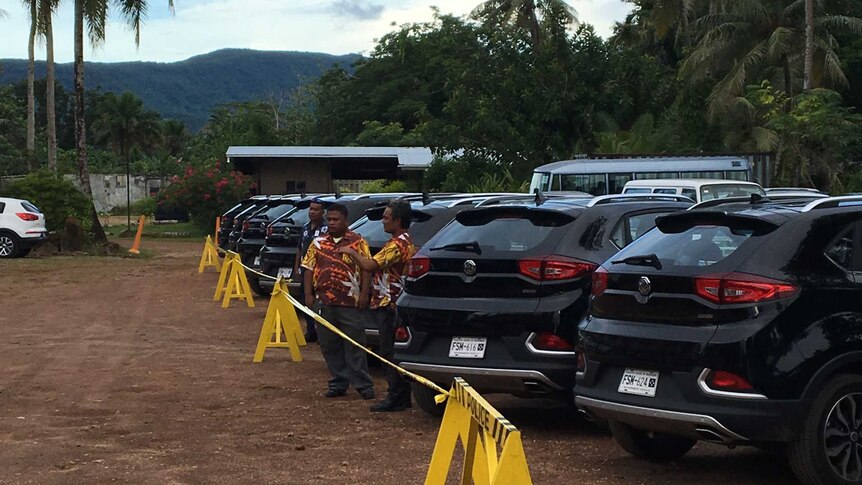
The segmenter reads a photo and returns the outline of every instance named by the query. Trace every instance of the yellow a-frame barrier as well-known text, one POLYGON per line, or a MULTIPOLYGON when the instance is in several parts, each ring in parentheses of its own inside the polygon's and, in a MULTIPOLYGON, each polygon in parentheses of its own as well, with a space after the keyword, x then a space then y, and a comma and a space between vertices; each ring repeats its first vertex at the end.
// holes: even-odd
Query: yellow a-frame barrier
POLYGON ((280 277, 275 282, 253 360, 256 363, 262 362, 267 348, 287 348, 293 361, 298 362, 303 360, 298 347, 307 345, 305 338, 300 326, 296 311, 293 305, 284 295, 288 292, 287 286, 280 277))
MULTIPOLYGON (((221 271, 221 265, 219 260, 218 251, 216 246, 209 235, 207 235, 204 250, 201 257, 198 269, 199 273, 203 273, 206 267, 214 267, 217 271, 221 271)), ((143 224, 143 217, 140 225, 138 234, 140 235, 143 224)))
POLYGON ((465 485, 532 485, 519 431, 460 377, 455 377, 425 482, 426 485, 445 485, 457 443, 461 442, 464 449, 464 460, 460 484, 465 485), (498 454, 498 445, 502 451, 498 454))

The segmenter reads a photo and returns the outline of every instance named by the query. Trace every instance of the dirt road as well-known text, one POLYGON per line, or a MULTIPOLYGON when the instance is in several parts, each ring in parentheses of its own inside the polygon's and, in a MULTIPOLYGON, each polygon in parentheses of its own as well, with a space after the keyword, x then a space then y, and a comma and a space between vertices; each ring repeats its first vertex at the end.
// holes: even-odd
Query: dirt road
MULTIPOLYGON (((62 257, 0 261, 0 483, 318 483, 421 484, 432 451, 439 422, 416 409, 402 413, 370 415, 367 403, 354 393, 336 400, 322 397, 328 375, 315 344, 304 351, 305 362, 291 363, 286 351, 270 350, 263 364, 250 363, 267 302, 259 299, 254 310, 238 306, 223 311, 212 299, 216 273, 196 274, 200 243, 145 241, 144 246, 157 254, 153 259, 62 257)), ((491 397, 491 402, 522 431, 534 483, 657 483, 746 484, 793 483, 793 477, 783 460, 760 451, 701 445, 677 464, 655 465, 635 460, 620 450, 606 434, 575 418, 571 408, 554 402, 491 397)), ((378 393, 386 388, 377 368, 378 393)))

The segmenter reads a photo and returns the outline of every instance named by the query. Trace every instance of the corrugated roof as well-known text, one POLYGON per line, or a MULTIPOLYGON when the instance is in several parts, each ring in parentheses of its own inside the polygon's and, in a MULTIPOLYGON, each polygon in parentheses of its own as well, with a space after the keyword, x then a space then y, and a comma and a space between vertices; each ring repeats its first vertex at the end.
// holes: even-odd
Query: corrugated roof
POLYGON ((380 158, 397 157, 399 166, 403 168, 427 168, 432 162, 432 153, 429 147, 346 147, 310 146, 230 146, 225 154, 229 158, 380 158))

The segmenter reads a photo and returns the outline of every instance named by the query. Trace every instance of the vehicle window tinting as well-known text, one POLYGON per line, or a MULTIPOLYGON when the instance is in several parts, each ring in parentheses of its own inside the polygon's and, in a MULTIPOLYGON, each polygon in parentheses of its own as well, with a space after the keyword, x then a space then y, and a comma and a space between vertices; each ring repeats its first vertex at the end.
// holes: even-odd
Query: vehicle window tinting
POLYGON ((571 191, 586 192, 595 195, 606 195, 607 189, 605 179, 605 174, 581 174, 577 175, 561 175, 561 191, 571 191))
POLYGON ((643 172, 641 173, 636 173, 634 177, 638 180, 666 179, 679 179, 679 172, 643 172))
POLYGON ((701 201, 706 201, 715 199, 719 199, 731 197, 749 197, 753 194, 765 195, 765 192, 759 186, 751 185, 718 184, 714 185, 708 185, 701 187, 701 201))
POLYGON ((4 212, 5 208, 5 203, 0 202, 0 214, 2 214, 4 212))
POLYGON ((648 213, 646 214, 640 214, 621 219, 612 233, 610 240, 619 248, 623 248, 646 233, 655 226, 655 219, 662 213, 648 213))
POLYGON ((754 234, 754 230, 746 228, 733 228, 721 225, 695 225, 685 230, 677 233, 665 233, 659 230, 649 232, 618 254, 614 259, 619 259, 638 254, 656 254, 664 266, 671 267, 707 267, 717 263, 730 256, 754 234))
POLYGON ((21 204, 24 209, 29 212, 41 214, 41 210, 39 208, 32 204, 28 202, 25 201, 21 203, 21 204))
POLYGON ((557 229, 572 220, 564 220, 540 219, 514 214, 497 216, 480 224, 464 224, 457 219, 441 231, 438 238, 433 242, 434 247, 439 247, 454 244, 477 242, 482 251, 512 253, 522 253, 539 249, 549 251, 555 247, 560 238, 563 231, 557 229))
POLYGON ((837 238, 832 243, 825 252, 826 256, 837 265, 845 269, 850 270, 854 269, 854 252, 853 225, 841 232, 837 238))
POLYGON ((632 180, 632 174, 608 174, 608 178, 609 182, 608 191, 609 194, 621 194, 626 183, 632 180))

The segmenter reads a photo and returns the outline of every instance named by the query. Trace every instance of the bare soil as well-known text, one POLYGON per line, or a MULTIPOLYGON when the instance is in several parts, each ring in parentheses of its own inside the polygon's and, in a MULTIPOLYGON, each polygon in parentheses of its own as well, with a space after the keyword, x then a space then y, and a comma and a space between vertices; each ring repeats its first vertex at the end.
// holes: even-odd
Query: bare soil
MULTIPOLYGON (((252 356, 266 307, 266 300, 258 299, 254 310, 238 304, 224 311, 212 300, 216 273, 196 274, 201 243, 144 240, 144 248, 156 255, 147 259, 79 257, 28 258, 0 263, 0 483, 328 483, 406 484, 423 482, 440 421, 416 409, 401 413, 369 414, 368 403, 352 392, 340 399, 323 398, 328 374, 316 344, 304 349, 304 362, 292 363, 286 350, 269 350, 263 363, 252 365, 252 356)), ((750 448, 733 449, 702 443, 678 463, 652 464, 634 459, 617 447, 607 433, 578 418, 572 407, 552 401, 490 396, 491 402, 521 430, 534 483, 681 484, 783 484, 795 481, 783 458, 750 448)), ((378 394, 386 390, 381 371, 374 368, 378 394)))

